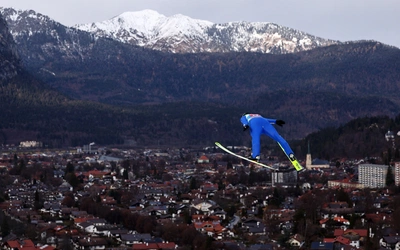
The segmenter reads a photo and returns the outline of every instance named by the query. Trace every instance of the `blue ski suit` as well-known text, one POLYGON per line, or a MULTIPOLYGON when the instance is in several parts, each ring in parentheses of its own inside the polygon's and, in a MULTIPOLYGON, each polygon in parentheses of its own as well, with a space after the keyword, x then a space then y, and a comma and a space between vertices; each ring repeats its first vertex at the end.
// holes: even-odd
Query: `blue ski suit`
POLYGON ((284 151, 289 157, 293 152, 286 140, 281 136, 279 134, 276 130, 272 124, 276 124, 276 119, 271 119, 265 118, 258 114, 246 114, 241 117, 240 121, 244 127, 248 126, 250 129, 250 134, 252 138, 252 158, 255 158, 260 155, 260 138, 262 134, 264 134, 275 140, 275 141, 279 143, 284 151))

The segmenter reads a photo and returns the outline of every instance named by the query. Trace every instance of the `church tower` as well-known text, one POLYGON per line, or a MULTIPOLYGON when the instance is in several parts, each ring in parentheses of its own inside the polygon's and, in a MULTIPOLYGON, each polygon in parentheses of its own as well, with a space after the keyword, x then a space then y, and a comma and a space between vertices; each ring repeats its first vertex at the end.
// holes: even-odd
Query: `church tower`
POLYGON ((311 168, 312 162, 310 148, 310 144, 308 140, 308 152, 306 156, 306 169, 311 169, 312 167, 311 168))

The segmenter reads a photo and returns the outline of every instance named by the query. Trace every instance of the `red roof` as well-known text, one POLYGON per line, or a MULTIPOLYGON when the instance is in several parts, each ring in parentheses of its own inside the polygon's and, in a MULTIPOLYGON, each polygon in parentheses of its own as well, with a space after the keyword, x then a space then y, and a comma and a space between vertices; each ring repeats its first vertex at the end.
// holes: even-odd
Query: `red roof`
POLYGON ((7 241, 7 243, 6 243, 11 249, 26 250, 35 250, 37 249, 32 241, 33 240, 27 239, 25 240, 19 240, 7 241))
POLYGON ((324 219, 321 219, 319 222, 320 224, 324 224, 330 219, 328 218, 324 219))
POLYGON ((349 245, 351 243, 350 239, 346 238, 342 236, 340 236, 336 238, 336 241, 340 243, 345 245, 349 245))
POLYGON ((142 250, 157 250, 159 249, 157 243, 135 243, 134 242, 132 250, 133 249, 142 250))
POLYGON ((174 249, 176 248, 176 244, 173 242, 166 242, 162 243, 159 243, 157 244, 160 249, 174 249))
POLYGON ((331 243, 335 242, 335 238, 324 238, 323 242, 326 243, 331 243))
POLYGON ((334 220, 341 223, 346 224, 350 224, 349 220, 339 217, 334 217, 333 220, 334 220))
POLYGON ((205 221, 203 222, 195 222, 194 225, 197 230, 202 229, 208 232, 211 232, 220 233, 226 229, 222 226, 221 226, 219 222, 205 221))
POLYGON ((334 234, 335 237, 349 234, 359 235, 361 237, 367 237, 367 229, 349 229, 345 230, 341 229, 335 229, 334 234))
POLYGON ((204 160, 209 160, 207 156, 203 155, 202 156, 201 155, 199 159, 204 160))

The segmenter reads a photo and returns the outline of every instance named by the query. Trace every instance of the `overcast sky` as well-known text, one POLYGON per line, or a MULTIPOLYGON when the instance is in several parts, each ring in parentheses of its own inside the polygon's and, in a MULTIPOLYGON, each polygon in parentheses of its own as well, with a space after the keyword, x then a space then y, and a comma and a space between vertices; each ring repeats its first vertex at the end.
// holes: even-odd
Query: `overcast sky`
POLYGON ((181 14, 197 19, 207 20, 216 23, 222 23, 234 21, 265 22, 271 22, 306 32, 319 37, 343 41, 364 40, 374 40, 400 48, 400 0, 1 0, 0 6, 24 10, 30 9, 48 16, 56 21, 68 26, 79 24, 103 21, 128 11, 139 11, 145 9, 154 10, 166 16, 181 14))

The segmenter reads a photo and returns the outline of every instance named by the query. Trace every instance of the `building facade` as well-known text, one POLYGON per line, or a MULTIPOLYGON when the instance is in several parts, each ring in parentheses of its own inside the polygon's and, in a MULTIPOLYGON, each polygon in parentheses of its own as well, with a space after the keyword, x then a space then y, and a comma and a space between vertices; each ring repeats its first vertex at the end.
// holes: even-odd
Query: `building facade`
POLYGON ((358 167, 359 174, 358 179, 359 177, 359 183, 364 185, 364 187, 375 188, 381 188, 386 186, 386 177, 388 169, 388 165, 370 164, 360 164, 358 167))
POLYGON ((393 172, 395 180, 395 185, 398 186, 400 185, 400 162, 396 162, 394 166, 393 172))
POLYGON ((364 188, 364 185, 360 183, 351 182, 350 180, 346 179, 344 180, 328 180, 328 187, 331 188, 336 187, 349 188, 360 189, 364 188))
POLYGON ((24 141, 20 142, 19 148, 20 147, 43 147, 43 146, 42 142, 36 141, 24 141))
POLYGON ((272 182, 272 186, 276 185, 277 184, 284 184, 295 185, 297 182, 297 172, 294 168, 291 168, 287 169, 280 169, 277 171, 273 171, 271 174, 272 182))

